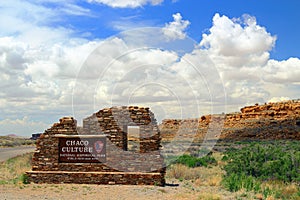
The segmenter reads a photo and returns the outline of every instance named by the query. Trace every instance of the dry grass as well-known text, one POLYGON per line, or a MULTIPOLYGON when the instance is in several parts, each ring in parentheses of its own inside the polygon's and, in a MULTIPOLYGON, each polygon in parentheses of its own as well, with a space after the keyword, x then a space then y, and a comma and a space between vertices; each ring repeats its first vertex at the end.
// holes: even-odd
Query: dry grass
POLYGON ((220 167, 216 166, 210 167, 211 168, 202 167, 190 168, 184 165, 180 164, 176 164, 172 166, 167 170, 167 178, 173 179, 172 178, 178 179, 191 180, 203 180, 200 182, 205 182, 205 185, 215 186, 219 186, 222 179, 222 176, 224 173, 220 167))
MULTIPOLYGON (((276 192, 276 191, 280 193, 283 196, 287 198, 293 196, 295 196, 296 197, 298 192, 300 191, 300 187, 299 184, 295 183, 286 184, 281 181, 269 181, 262 184, 262 186, 263 189, 269 188, 271 191, 276 192)), ((269 198, 270 199, 274 198, 273 195, 270 195, 269 198)), ((299 197, 298 195, 298 199, 300 199, 299 197)))
POLYGON ((169 170, 167 170, 167 177, 169 178, 182 179, 189 180, 196 179, 200 177, 201 177, 200 171, 199 168, 190 168, 184 165, 180 164, 176 164, 172 166, 171 166, 169 170))
POLYGON ((255 199, 262 200, 264 198, 263 194, 260 193, 255 195, 255 199))
POLYGON ((275 200, 275 197, 271 196, 269 196, 265 199, 268 200, 275 200))
POLYGON ((205 185, 202 179, 200 178, 196 179, 194 182, 195 186, 199 186, 197 187, 205 185))
POLYGON ((198 200, 219 200, 222 198, 220 196, 216 194, 204 193, 202 194, 198 197, 198 200))
POLYGON ((282 194, 286 196, 290 196, 296 194, 298 192, 299 188, 299 186, 298 186, 294 183, 292 183, 292 184, 284 186, 282 189, 282 194))
POLYGON ((31 153, 21 156, 17 156, 19 157, 12 158, 4 162, 0 163, 0 184, 8 184, 12 183, 15 184, 22 181, 21 179, 23 174, 31 169, 31 163, 32 153, 31 153))
POLYGON ((220 186, 222 179, 222 177, 217 175, 216 176, 212 176, 208 181, 208 185, 211 186, 220 186))
MULTIPOLYGON (((208 167, 202 167, 190 168, 184 165, 180 164, 175 164, 170 167, 167 171, 167 178, 171 178, 186 180, 193 180, 196 186, 220 186, 224 172, 221 168, 221 166, 220 165, 208 167)), ((221 154, 214 154, 215 159, 219 162, 222 158, 221 154)))

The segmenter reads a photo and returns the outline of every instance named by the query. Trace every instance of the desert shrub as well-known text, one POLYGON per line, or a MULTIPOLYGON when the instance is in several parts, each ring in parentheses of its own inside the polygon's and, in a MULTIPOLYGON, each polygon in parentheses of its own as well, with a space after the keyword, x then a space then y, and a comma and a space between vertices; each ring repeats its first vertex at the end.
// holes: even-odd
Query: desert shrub
POLYGON ((224 160, 228 160, 228 164, 224 168, 228 176, 232 174, 244 174, 248 176, 252 176, 261 180, 281 180, 285 182, 300 182, 300 146, 293 143, 289 146, 284 146, 273 144, 256 144, 245 147, 240 150, 236 149, 225 152, 224 160))
POLYGON ((254 190, 255 191, 259 191, 260 189, 260 182, 255 179, 254 177, 245 175, 246 174, 239 174, 233 173, 227 176, 222 180, 222 185, 223 183, 224 187, 228 189, 229 191, 234 192, 238 191, 242 189, 246 189, 246 191, 250 191, 254 190))
POLYGON ((189 167, 193 168, 194 167, 204 166, 206 167, 210 165, 215 165, 217 162, 214 157, 210 156, 212 155, 207 155, 203 157, 197 157, 190 155, 185 154, 177 157, 173 157, 170 162, 170 164, 182 164, 189 167))
POLYGON ((24 184, 29 184, 28 175, 26 174, 22 174, 20 177, 21 182, 24 184))
POLYGON ((28 139, 24 138, 14 137, 4 136, 0 136, 0 147, 12 147, 24 145, 34 145, 36 141, 28 139))
POLYGON ((261 192, 265 197, 272 194, 279 195, 268 187, 262 188, 261 183, 268 181, 280 181, 286 184, 296 183, 298 186, 300 183, 300 147, 299 142, 287 142, 283 144, 281 142, 264 142, 262 143, 256 142, 240 149, 231 149, 225 152, 223 160, 227 162, 223 169, 227 172, 226 173, 222 181, 223 186, 231 191, 237 191, 243 188, 249 191, 261 192))

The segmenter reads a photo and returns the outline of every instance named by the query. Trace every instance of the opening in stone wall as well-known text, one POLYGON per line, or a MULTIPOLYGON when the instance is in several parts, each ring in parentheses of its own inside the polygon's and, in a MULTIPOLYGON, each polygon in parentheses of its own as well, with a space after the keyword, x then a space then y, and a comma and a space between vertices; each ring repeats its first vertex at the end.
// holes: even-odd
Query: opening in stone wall
POLYGON ((128 146, 127 147, 128 151, 132 151, 139 152, 140 150, 140 127, 138 126, 127 126, 127 142, 128 146))

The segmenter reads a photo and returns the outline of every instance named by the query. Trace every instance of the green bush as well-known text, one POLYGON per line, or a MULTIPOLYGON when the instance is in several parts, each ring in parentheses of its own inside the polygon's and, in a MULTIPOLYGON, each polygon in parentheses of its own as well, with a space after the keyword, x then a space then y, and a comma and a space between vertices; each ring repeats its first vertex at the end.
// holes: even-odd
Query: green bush
POLYGON ((275 144, 256 144, 245 147, 240 150, 236 149, 225 152, 223 159, 228 161, 228 164, 224 168, 228 176, 232 174, 244 174, 248 176, 252 176, 261 180, 280 180, 286 182, 300 182, 300 144, 291 143, 290 146, 283 146, 275 144))
POLYGON ((20 180, 21 180, 23 184, 29 184, 29 182, 28 175, 26 174, 22 174, 20 178, 20 180))
POLYGON ((202 157, 197 157, 190 155, 185 154, 178 157, 174 157, 170 162, 170 164, 181 164, 185 165, 189 167, 196 167, 203 166, 207 167, 208 165, 212 165, 217 163, 215 159, 215 158, 210 155, 209 155, 202 157))
POLYGON ((247 190, 245 191, 259 191, 260 189, 260 182, 255 179, 254 177, 245 175, 246 174, 237 174, 233 173, 222 180, 222 184, 223 184, 225 188, 232 192, 234 192, 238 191, 243 188, 247 190))
MULTIPOLYGON (((231 149, 226 152, 223 157, 223 161, 227 161, 227 165, 223 166, 226 173, 222 182, 227 189, 231 191, 237 191, 243 188, 249 191, 250 190, 258 191, 260 183, 264 181, 276 180, 286 182, 284 183, 289 183, 293 182, 300 183, 300 146, 298 141, 282 143, 273 141, 268 143, 266 142, 260 143, 256 142, 240 149, 231 149)), ((265 190, 264 193, 269 193, 270 191, 265 190)))

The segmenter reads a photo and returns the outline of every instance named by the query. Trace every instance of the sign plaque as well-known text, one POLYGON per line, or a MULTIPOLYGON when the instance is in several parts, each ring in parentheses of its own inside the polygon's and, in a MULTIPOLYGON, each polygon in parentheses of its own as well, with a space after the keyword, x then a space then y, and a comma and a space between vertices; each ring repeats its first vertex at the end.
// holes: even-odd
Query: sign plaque
POLYGON ((104 137, 68 137, 66 138, 63 137, 59 138, 59 162, 64 163, 101 163, 106 162, 106 138, 104 137))

